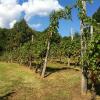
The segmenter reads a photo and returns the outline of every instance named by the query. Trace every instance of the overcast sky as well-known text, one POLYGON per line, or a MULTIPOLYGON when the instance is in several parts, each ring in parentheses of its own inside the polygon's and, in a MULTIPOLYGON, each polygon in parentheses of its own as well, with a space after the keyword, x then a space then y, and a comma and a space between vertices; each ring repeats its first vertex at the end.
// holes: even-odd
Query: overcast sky
MULTIPOLYGON (((41 31, 42 31, 48 27, 49 23, 49 14, 54 10, 58 10, 63 8, 67 5, 73 5, 75 2, 75 0, 0 0, 0 27, 3 28, 12 28, 15 23, 20 20, 24 18, 27 22, 29 26, 36 30, 41 31)), ((60 20, 59 31, 62 36, 64 36, 69 35, 71 27, 73 28, 73 31, 79 31, 80 27, 79 22, 79 20, 77 16, 78 11, 75 9, 73 9, 72 12, 72 19, 74 20, 70 21, 64 20, 60 20)), ((87 12, 88 16, 92 16, 95 11, 100 7, 100 0, 94 0, 93 4, 87 4, 87 12)))

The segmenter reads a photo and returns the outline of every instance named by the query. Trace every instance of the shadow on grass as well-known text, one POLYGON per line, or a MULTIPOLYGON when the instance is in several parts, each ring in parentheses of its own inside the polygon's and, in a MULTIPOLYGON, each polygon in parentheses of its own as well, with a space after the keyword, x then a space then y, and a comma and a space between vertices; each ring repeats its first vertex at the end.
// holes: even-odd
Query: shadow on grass
MULTIPOLYGON (((95 84, 95 89, 96 95, 100 96, 100 82, 99 82, 95 84)), ((92 84, 88 84, 88 90, 91 90, 92 86, 92 84)))
POLYGON ((56 61, 57 63, 64 64, 64 62, 60 61, 56 61))
POLYGON ((4 95, 5 96, 0 96, 0 100, 8 100, 9 97, 15 93, 16 92, 11 92, 4 95))
POLYGON ((100 81, 99 83, 95 85, 96 93, 96 94, 100 96, 100 81))
MULTIPOLYGON (((71 61, 70 66, 80 66, 80 65, 77 61, 77 63, 72 62, 71 61)), ((67 65, 68 65, 68 63, 64 63, 67 65)))
POLYGON ((73 68, 67 67, 57 68, 47 67, 46 72, 45 78, 46 77, 50 75, 53 73, 62 71, 67 70, 71 70, 80 71, 78 70, 73 68))

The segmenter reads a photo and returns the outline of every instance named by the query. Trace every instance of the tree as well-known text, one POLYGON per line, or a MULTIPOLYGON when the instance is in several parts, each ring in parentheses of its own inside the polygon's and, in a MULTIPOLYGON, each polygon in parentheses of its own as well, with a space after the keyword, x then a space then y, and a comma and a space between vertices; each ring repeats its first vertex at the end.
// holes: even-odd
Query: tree
POLYGON ((47 49, 45 50, 47 50, 44 62, 44 64, 42 72, 41 77, 44 77, 45 76, 45 72, 46 70, 48 57, 50 48, 50 42, 52 38, 53 34, 57 33, 58 31, 59 23, 59 19, 65 18, 66 19, 70 19, 71 17, 71 8, 67 7, 63 10, 62 10, 55 12, 55 11, 51 14, 50 19, 50 26, 49 26, 47 31, 49 38, 48 36, 47 43, 47 49))
POLYGON ((5 50, 6 46, 6 41, 8 32, 7 34, 7 31, 9 30, 5 29, 1 29, 0 27, 0 50, 1 52, 5 50))
POLYGON ((86 59, 83 59, 84 54, 85 55, 87 47, 87 45, 86 41, 87 37, 86 38, 84 28, 87 27, 87 21, 89 18, 88 16, 87 18, 86 11, 86 2, 90 3, 93 1, 91 0, 78 0, 77 3, 77 7, 79 11, 80 25, 82 26, 80 26, 81 40, 81 55, 82 61, 81 59, 82 67, 82 79, 81 92, 82 94, 86 94, 87 90, 87 70, 86 59))
POLYGON ((93 27, 91 33, 92 33, 89 40, 87 45, 88 45, 87 47, 87 51, 84 57, 84 59, 86 59, 88 67, 89 72, 90 74, 88 76, 91 82, 92 97, 91 98, 92 100, 96 100, 96 85, 100 83, 100 55, 99 57, 100 53, 100 33, 99 26, 100 28, 99 22, 100 24, 98 16, 100 12, 99 9, 100 11, 100 7, 95 14, 94 12, 94 14, 92 18, 93 18, 92 21, 93 19, 92 24, 93 27), (95 23, 94 24, 95 21, 94 20, 98 21, 95 23))
POLYGON ((17 52, 19 52, 19 48, 20 48, 26 43, 30 41, 31 41, 33 35, 35 39, 36 36, 34 35, 39 32, 37 32, 35 31, 30 28, 29 27, 25 21, 26 20, 21 20, 21 21, 16 23, 12 29, 0 29, 0 34, 1 32, 0 37, 0 46, 2 50, 4 53, 4 54, 2 53, 3 58, 8 61, 12 61, 10 62, 14 61, 14 62, 18 60, 20 58, 21 58, 17 52))
POLYGON ((94 34, 93 39, 89 41, 86 55, 85 56, 86 61, 87 59, 88 69, 90 73, 89 79, 90 79, 92 87, 91 86, 92 92, 92 100, 96 100, 96 87, 95 89, 96 83, 97 85, 100 81, 100 34, 99 36, 100 32, 98 33, 99 32, 94 32, 94 34))

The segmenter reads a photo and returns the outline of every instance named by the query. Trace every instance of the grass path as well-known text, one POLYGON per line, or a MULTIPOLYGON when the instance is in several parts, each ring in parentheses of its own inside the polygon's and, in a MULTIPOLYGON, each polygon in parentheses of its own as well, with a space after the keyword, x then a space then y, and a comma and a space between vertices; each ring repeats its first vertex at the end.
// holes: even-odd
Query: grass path
MULTIPOLYGON (((80 95, 80 76, 80 71, 75 70, 71 69, 68 69, 56 71, 47 77, 43 79, 41 79, 39 75, 33 72, 35 71, 28 69, 29 68, 22 66, 17 65, 19 64, 11 64, 0 62, 0 96, 1 100, 3 100, 2 96, 3 97, 8 97, 8 100, 76 100, 75 97, 75 95, 73 95, 74 91, 77 92, 78 95, 80 95)), ((61 66, 57 67, 60 68, 61 68, 61 66)), ((51 64, 50 67, 51 65, 53 69, 53 67, 51 64)), ((84 99, 79 99, 82 100, 84 99)))

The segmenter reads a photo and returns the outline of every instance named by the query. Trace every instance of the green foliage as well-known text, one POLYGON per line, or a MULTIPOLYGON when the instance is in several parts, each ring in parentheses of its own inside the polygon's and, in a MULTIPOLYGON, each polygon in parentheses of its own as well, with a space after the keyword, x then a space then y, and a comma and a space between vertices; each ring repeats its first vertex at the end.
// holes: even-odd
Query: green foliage
POLYGON ((99 36, 100 32, 99 34, 97 33, 96 32, 92 40, 89 42, 87 52, 85 58, 87 60, 88 66, 89 68, 98 80, 100 81, 100 34, 99 36))
POLYGON ((88 25, 92 25, 93 27, 93 31, 94 29, 93 35, 89 34, 89 28, 85 28, 84 32, 84 36, 86 41, 87 46, 86 53, 84 55, 83 61, 84 61, 86 66, 83 66, 87 68, 85 69, 88 69, 91 74, 90 73, 90 78, 93 84, 94 84, 99 81, 100 83, 100 32, 99 28, 100 26, 95 20, 99 19, 98 18, 99 12, 100 11, 97 11, 98 13, 95 13, 93 16, 94 19, 90 18, 87 19, 86 18, 85 23, 88 23, 88 25))
POLYGON ((6 37, 7 39, 6 35, 8 30, 6 29, 0 29, 0 51, 3 51, 5 49, 6 43, 6 37))
POLYGON ((73 41, 70 40, 70 37, 65 43, 65 56, 70 57, 68 58, 73 57, 75 57, 73 58, 81 56, 80 55, 80 39, 77 37, 76 39, 75 37, 73 41))
POLYGON ((100 23, 100 7, 95 13, 93 16, 93 20, 94 19, 98 22, 96 23, 100 23))

